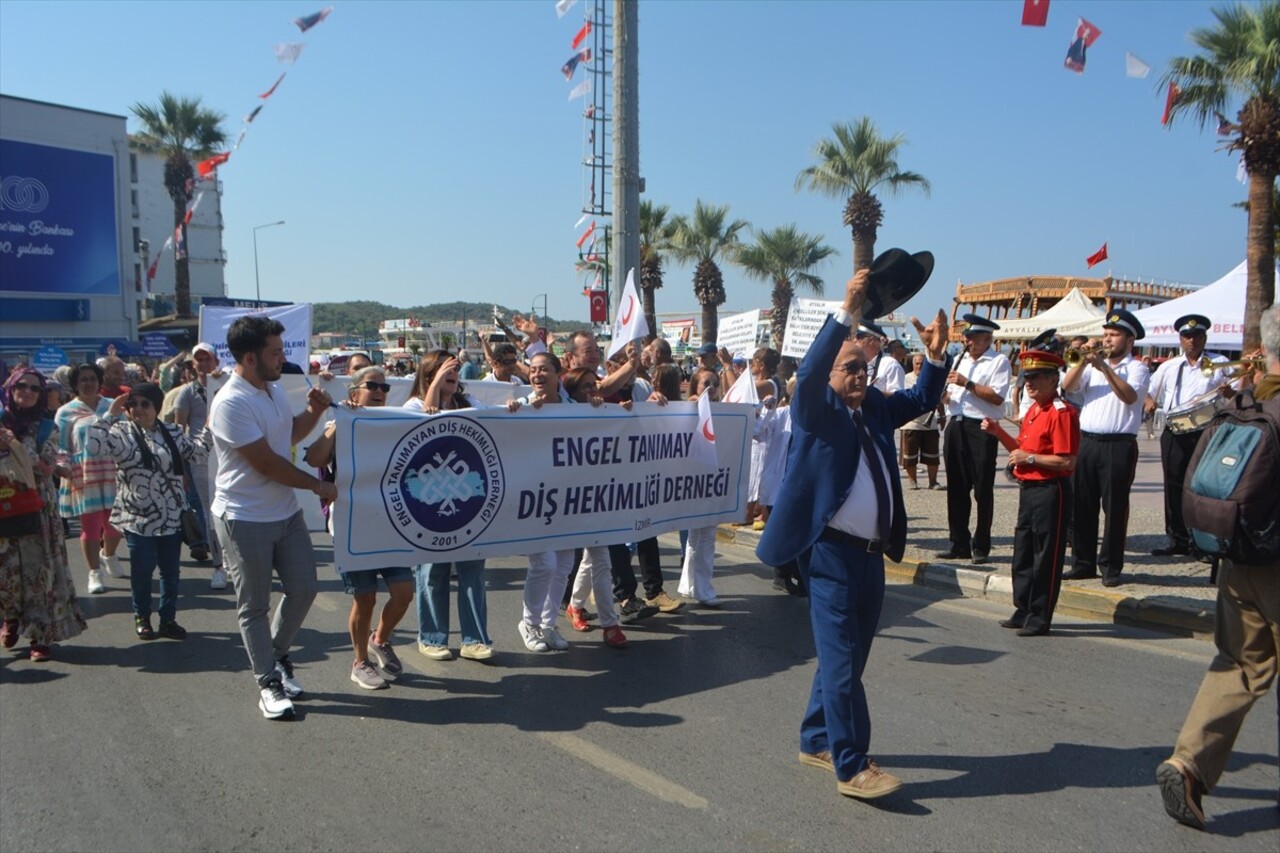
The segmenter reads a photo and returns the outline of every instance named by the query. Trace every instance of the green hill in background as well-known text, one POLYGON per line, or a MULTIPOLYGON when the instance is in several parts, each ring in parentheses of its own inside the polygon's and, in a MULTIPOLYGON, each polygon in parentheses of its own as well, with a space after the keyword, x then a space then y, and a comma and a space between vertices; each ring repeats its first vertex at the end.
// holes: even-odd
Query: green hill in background
MULTIPOLYGON (((374 301, 352 301, 348 302, 313 303, 312 333, 349 333, 361 337, 376 338, 380 321, 412 317, 434 325, 458 323, 465 318, 468 325, 492 325, 493 303, 452 302, 401 308, 374 301)), ((582 321, 558 321, 552 318, 540 317, 538 322, 554 332, 587 325, 582 321)), ((516 312, 527 314, 527 309, 513 309, 499 304, 498 308, 508 323, 516 312)))

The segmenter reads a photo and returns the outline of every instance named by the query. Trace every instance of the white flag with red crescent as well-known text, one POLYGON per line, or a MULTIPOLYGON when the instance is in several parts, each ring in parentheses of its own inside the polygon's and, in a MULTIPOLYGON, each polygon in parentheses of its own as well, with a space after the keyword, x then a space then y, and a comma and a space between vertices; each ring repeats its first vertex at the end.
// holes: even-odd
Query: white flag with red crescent
POLYGON ((703 393, 698 400, 698 416, 697 425, 688 452, 688 458, 693 461, 698 461, 710 467, 718 467, 718 457, 715 444, 715 432, 711 408, 710 394, 703 393))
POLYGON ((625 286, 620 300, 613 328, 613 334, 606 358, 611 358, 629 343, 637 339, 646 337, 650 332, 634 283, 634 267, 628 273, 625 286))
POLYGON ((749 370, 743 370, 739 377, 723 396, 721 402, 730 403, 743 403, 756 405, 760 402, 755 381, 749 370))

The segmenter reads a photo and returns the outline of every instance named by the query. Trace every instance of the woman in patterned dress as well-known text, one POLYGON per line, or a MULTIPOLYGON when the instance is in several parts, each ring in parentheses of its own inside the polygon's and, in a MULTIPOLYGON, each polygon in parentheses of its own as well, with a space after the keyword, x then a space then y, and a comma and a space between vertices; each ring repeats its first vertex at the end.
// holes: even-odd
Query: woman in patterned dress
POLYGON ((55 466, 59 449, 57 432, 51 421, 43 417, 47 387, 44 377, 32 368, 18 368, 5 383, 8 406, 0 417, 0 454, 7 456, 16 445, 21 445, 32 464, 36 487, 45 506, 39 511, 38 530, 29 534, 0 538, 0 643, 6 649, 14 647, 21 636, 31 643, 30 656, 33 661, 47 661, 51 655, 50 644, 76 636, 86 628, 68 568, 62 524, 58 511, 55 466))

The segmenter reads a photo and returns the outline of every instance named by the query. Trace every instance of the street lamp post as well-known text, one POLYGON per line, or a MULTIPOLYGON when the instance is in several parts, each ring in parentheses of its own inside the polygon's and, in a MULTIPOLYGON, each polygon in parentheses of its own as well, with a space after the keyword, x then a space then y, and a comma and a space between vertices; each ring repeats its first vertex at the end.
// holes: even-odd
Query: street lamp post
POLYGON ((255 266, 255 282, 257 307, 261 309, 261 299, 258 257, 257 231, 263 228, 276 226, 285 224, 284 220, 273 222, 253 227, 254 250, 255 266))

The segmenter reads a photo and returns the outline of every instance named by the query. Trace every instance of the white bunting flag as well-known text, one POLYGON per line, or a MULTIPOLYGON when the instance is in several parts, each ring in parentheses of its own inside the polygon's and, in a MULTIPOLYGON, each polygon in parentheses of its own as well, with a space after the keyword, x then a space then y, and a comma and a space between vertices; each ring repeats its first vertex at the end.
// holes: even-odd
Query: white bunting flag
POLYGON ((590 214, 588 213, 583 213, 579 220, 575 223, 574 228, 575 231, 582 226, 585 221, 589 218, 590 214))
POLYGON ((586 95, 592 91, 592 85, 591 78, 588 77, 571 90, 568 97, 570 101, 586 95))
POLYGON ((625 347, 628 343, 648 335, 650 331, 634 283, 634 267, 628 273, 613 327, 613 334, 606 358, 611 358, 625 347))
POLYGON ((562 18, 572 6, 576 4, 577 0, 557 0, 555 5, 556 13, 559 18, 562 18))
POLYGON ((303 43, 281 43, 274 45, 273 50, 278 63, 289 64, 293 64, 299 56, 306 45, 303 43))
POLYGON ((744 369, 735 382, 722 397, 721 402, 728 403, 742 403, 756 405, 760 402, 758 395, 755 381, 749 369, 744 369))
POLYGON ((1136 78, 1145 79, 1149 74, 1151 70, 1149 65, 1131 53, 1126 52, 1125 60, 1126 64, 1126 75, 1131 78, 1136 78))
POLYGON ((1236 179, 1242 184, 1248 184, 1248 176, 1246 167, 1242 155, 1239 161, 1236 172, 1236 179))
POLYGON ((719 463, 715 443, 715 432, 711 408, 710 395, 703 393, 697 401, 698 415, 697 426, 688 450, 688 460, 701 462, 709 467, 717 467, 719 463))

